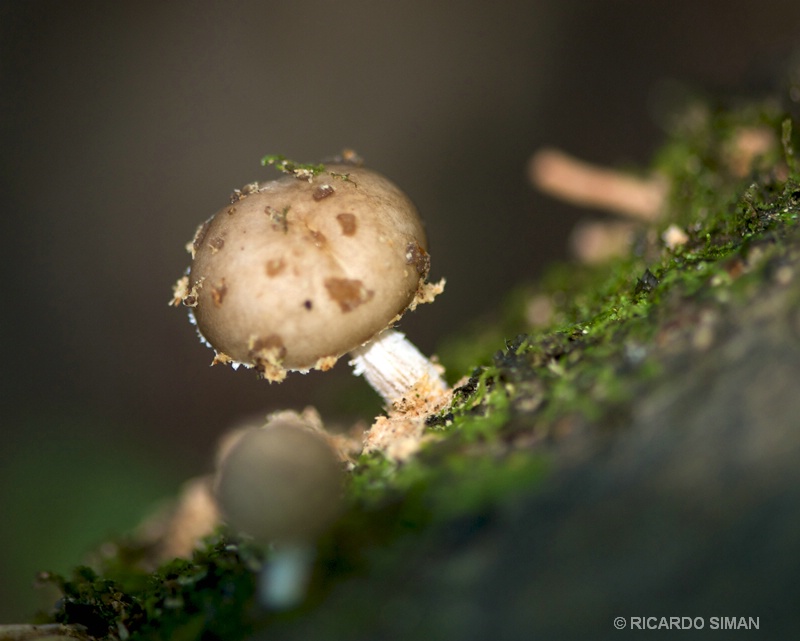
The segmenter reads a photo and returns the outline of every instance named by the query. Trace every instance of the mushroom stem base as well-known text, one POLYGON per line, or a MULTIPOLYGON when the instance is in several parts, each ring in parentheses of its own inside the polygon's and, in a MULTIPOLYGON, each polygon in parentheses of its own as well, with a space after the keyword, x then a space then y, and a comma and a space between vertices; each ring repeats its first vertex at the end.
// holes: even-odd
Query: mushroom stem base
POLYGON ((355 375, 362 375, 390 407, 404 400, 405 396, 413 389, 422 390, 427 389, 437 393, 446 390, 447 386, 441 376, 440 369, 426 357, 400 332, 393 330, 386 330, 371 341, 350 353, 355 375))
POLYGON ((258 594, 261 605, 268 609, 280 610, 294 607, 302 601, 305 595, 315 554, 313 547, 309 545, 296 544, 277 546, 269 560, 263 566, 260 573, 258 594))

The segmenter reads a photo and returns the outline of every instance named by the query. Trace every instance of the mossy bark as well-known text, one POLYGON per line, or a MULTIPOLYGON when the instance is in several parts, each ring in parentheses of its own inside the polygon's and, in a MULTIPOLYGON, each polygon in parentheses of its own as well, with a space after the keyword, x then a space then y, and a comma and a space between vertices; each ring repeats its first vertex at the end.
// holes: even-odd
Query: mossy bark
POLYGON ((290 613, 258 613, 253 604, 253 564, 259 553, 220 534, 191 562, 175 562, 146 577, 122 556, 105 561, 102 577, 82 571, 69 582, 56 578, 66 595, 54 617, 58 622, 91 624, 94 636, 133 634, 144 638, 377 639, 617 638, 614 617, 702 617, 706 629, 714 626, 713 617, 753 617, 769 638, 787 637, 797 624, 800 518, 800 182, 794 162, 791 131, 779 104, 769 100, 720 110, 701 104, 688 112, 654 164, 673 186, 663 219, 642 231, 629 254, 601 267, 563 266, 514 296, 505 317, 451 344, 444 362, 467 364, 473 376, 457 390, 452 405, 427 421, 431 441, 414 459, 400 463, 373 454, 358 461, 348 492, 351 509, 320 545, 315 578, 306 604, 290 613), (752 126, 773 132, 775 144, 744 169, 732 161, 731 142, 739 132, 752 126), (532 327, 523 312, 532 296, 545 297, 553 308, 548 326, 532 327), (688 241, 670 250, 660 236, 669 224, 681 226, 688 241))

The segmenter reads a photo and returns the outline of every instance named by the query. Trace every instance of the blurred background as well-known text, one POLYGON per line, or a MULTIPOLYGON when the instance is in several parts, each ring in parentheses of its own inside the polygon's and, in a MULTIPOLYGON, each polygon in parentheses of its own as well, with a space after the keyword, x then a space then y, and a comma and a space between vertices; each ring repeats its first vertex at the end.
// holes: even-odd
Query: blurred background
POLYGON ((542 145, 555 145, 588 160, 611 165, 644 165, 661 139, 655 98, 670 80, 714 91, 751 92, 768 88, 800 39, 800 4, 791 0, 678 2, 657 0, 377 1, 110 2, 0 1, 0 149, 2 197, 2 328, 0 486, 0 622, 22 622, 40 605, 31 586, 38 569, 67 570, 104 537, 130 529, 160 500, 174 494, 184 479, 209 470, 216 438, 245 417, 314 404, 330 422, 348 423, 378 411, 377 398, 341 364, 326 374, 293 375, 279 387, 257 380, 252 373, 208 366, 213 353, 199 344, 183 310, 167 307, 172 285, 189 263, 184 247, 198 224, 226 203, 231 189, 275 175, 258 164, 267 152, 311 162, 350 147, 408 191, 426 221, 433 262, 431 278, 448 278, 445 295, 405 318, 401 326, 425 352, 496 307, 511 288, 534 278, 549 261, 566 258, 566 236, 580 213, 533 192, 524 175, 528 157, 542 145))

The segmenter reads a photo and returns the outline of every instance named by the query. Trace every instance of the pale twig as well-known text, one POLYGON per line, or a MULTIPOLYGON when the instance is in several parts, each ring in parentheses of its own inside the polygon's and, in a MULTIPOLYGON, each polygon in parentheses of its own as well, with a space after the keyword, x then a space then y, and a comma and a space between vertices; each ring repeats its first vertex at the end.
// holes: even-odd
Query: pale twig
POLYGON ((532 183, 543 192, 572 203, 587 207, 593 207, 636 220, 648 222, 654 221, 660 216, 668 189, 668 183, 661 177, 640 178, 618 171, 596 166, 574 158, 559 150, 546 148, 534 153, 529 165, 529 176, 532 183))
POLYGON ((31 624, 9 624, 7 625, 0 625, 0 641, 24 641, 64 639, 69 639, 90 640, 89 635, 85 633, 83 629, 78 627, 61 624, 45 624, 41 625, 31 624))

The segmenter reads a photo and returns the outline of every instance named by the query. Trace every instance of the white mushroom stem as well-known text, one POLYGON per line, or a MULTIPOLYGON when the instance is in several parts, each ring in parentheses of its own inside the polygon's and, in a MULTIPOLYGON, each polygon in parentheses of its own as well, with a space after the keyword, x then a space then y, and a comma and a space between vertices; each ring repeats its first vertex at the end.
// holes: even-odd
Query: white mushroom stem
POLYGON ((315 555, 313 546, 306 544, 285 544, 280 546, 276 546, 269 560, 263 565, 259 576, 258 591, 259 604, 268 609, 285 609, 293 607, 299 604, 305 596, 315 555))
POLYGON ((447 386, 440 373, 439 369, 426 357, 400 332, 393 330, 385 330, 374 339, 349 353, 353 359, 349 362, 354 368, 354 375, 363 376, 390 407, 404 398, 415 388, 423 392, 427 391, 438 392, 446 390, 447 386))

